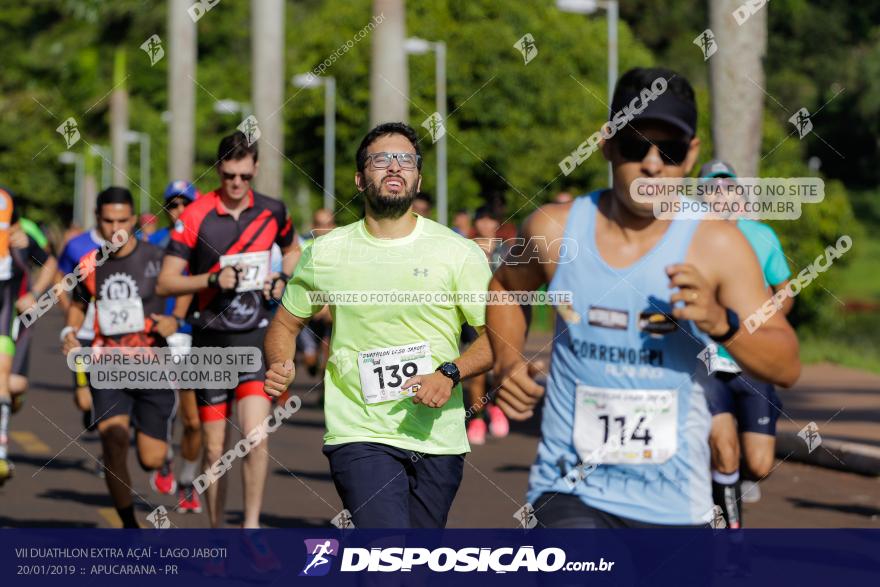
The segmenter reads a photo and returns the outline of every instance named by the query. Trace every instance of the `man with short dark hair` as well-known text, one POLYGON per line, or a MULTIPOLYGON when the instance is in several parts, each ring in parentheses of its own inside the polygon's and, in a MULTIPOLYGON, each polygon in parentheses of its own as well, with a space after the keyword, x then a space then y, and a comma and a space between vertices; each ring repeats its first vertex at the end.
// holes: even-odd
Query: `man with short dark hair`
MULTIPOLYGON (((104 250, 95 250, 84 254, 79 264, 82 280, 77 284, 67 315, 67 327, 62 349, 66 355, 80 345, 76 334, 86 317, 86 306, 94 301, 95 314, 93 347, 122 349, 165 346, 165 338, 177 330, 177 319, 164 313, 165 299, 155 293, 155 286, 162 260, 162 249, 136 238, 137 218, 131 193, 125 188, 111 187, 99 194, 96 207, 99 231, 105 243, 112 243, 115 249, 106 259, 104 250)), ((107 485, 124 528, 139 528, 134 514, 127 461, 131 427, 135 427, 138 461, 147 472, 158 469, 164 461, 168 446, 171 424, 176 407, 175 395, 172 389, 109 389, 92 385, 92 425, 96 425, 101 438, 107 485)), ((91 356, 99 356, 99 350, 91 356)))
MULTIPOLYGON (((272 310, 271 301, 280 298, 289 273, 293 271, 299 256, 293 228, 285 206, 282 202, 253 191, 251 183, 258 170, 258 149, 241 131, 221 139, 216 166, 221 184, 217 189, 202 196, 186 208, 175 226, 163 263, 157 290, 164 295, 196 294, 189 310, 188 321, 193 327, 192 346, 256 347, 261 349, 272 310), (270 272, 270 253, 273 243, 277 243, 283 253, 282 274, 270 272)), ((269 415, 270 399, 263 391, 264 371, 262 367, 258 372, 241 374, 235 388, 226 390, 197 390, 204 444, 204 464, 214 463, 223 453, 233 399, 238 403, 238 428, 244 436, 255 429, 269 415)), ((243 458, 244 512, 243 528, 258 528, 268 457, 265 439, 243 458)), ((207 503, 211 527, 222 526, 226 476, 207 488, 207 503)))
MULTIPOLYGON (((708 438, 711 421, 705 396, 705 368, 698 357, 708 338, 725 346, 740 365, 766 380, 790 387, 801 373, 796 335, 779 314, 750 334, 739 328, 739 316, 747 316, 766 301, 761 270, 746 239, 731 223, 657 219, 651 203, 640 203, 630 193, 635 181, 642 178, 679 178, 689 174, 698 157, 697 114, 693 89, 683 76, 662 68, 637 68, 624 73, 615 88, 609 120, 620 127, 602 146, 602 153, 612 165, 613 185, 566 203, 543 205, 526 220, 521 231, 528 244, 521 263, 506 263, 494 274, 491 289, 496 292, 534 290, 547 283, 550 295, 571 295, 571 303, 558 304, 551 368, 543 409, 542 434, 527 493, 538 521, 548 527, 618 527, 704 525, 713 518, 708 438), (664 88, 660 94, 645 99, 654 88, 664 88)), ((500 387, 496 400, 509 417, 518 420, 529 418, 546 390, 535 382, 522 355, 528 319, 518 305, 489 305, 487 316, 500 387)))
POLYGON ((476 244, 412 210, 421 182, 421 156, 415 131, 403 123, 385 123, 371 130, 357 149, 355 183, 365 200, 365 218, 317 238, 305 251, 266 336, 267 363, 266 391, 279 396, 292 383, 296 336, 310 317, 324 306, 321 296, 339 296, 329 301, 334 327, 330 358, 325 376, 326 454, 337 491, 357 527, 444 527, 462 476, 467 443, 460 378, 485 372, 492 362, 485 333, 459 357, 458 340, 463 320, 482 330, 485 311, 484 299, 469 299, 459 294, 484 295, 491 274, 485 256, 476 244), (367 302, 349 299, 350 292, 367 302), (389 292, 403 297, 385 299, 389 292))

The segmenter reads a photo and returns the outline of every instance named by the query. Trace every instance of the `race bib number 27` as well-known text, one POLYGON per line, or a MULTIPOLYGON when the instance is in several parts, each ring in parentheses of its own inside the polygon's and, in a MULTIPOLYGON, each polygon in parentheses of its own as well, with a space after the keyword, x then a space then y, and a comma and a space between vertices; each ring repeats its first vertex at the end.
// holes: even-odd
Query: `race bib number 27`
POLYGON ((414 395, 414 389, 402 389, 403 382, 418 374, 429 374, 433 371, 432 367, 430 347, 428 341, 395 347, 383 348, 358 353, 358 364, 362 393, 365 403, 371 404, 395 400, 414 395))
POLYGON ((238 277, 238 284, 236 290, 237 293, 256 290, 262 290, 269 272, 270 262, 270 255, 269 251, 254 252, 220 256, 220 266, 222 267, 239 265, 243 268, 238 277))

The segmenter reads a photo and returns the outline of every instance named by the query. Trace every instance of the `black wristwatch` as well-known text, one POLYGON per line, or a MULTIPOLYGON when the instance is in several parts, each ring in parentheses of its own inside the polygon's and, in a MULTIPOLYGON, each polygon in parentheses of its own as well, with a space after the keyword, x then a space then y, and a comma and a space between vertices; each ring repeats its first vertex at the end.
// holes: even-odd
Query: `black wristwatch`
POLYGON ((726 316, 729 325, 729 329, 725 333, 720 336, 709 336, 712 340, 718 343, 724 343, 734 336, 740 327, 740 321, 737 313, 729 308, 725 308, 726 316))
POLYGON ((450 362, 444 362, 435 370, 438 371, 445 376, 452 380, 453 384, 453 387, 458 384, 461 378, 460 372, 458 368, 454 363, 450 362))

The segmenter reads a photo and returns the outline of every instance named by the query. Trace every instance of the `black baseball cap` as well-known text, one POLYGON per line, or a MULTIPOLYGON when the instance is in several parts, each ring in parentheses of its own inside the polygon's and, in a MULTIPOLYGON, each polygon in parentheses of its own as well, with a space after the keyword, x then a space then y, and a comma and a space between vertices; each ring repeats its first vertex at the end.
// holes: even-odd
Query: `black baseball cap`
POLYGON ((626 72, 617 83, 610 110, 609 120, 613 119, 616 114, 635 101, 635 105, 644 108, 641 112, 632 114, 631 122, 642 120, 656 120, 668 123, 680 129, 692 137, 696 135, 697 113, 693 90, 690 84, 685 78, 673 71, 663 68, 635 68, 626 72), (662 77, 665 81, 666 90, 655 93, 656 80, 662 77), (652 93, 652 100, 642 100, 642 94, 646 90, 652 93))

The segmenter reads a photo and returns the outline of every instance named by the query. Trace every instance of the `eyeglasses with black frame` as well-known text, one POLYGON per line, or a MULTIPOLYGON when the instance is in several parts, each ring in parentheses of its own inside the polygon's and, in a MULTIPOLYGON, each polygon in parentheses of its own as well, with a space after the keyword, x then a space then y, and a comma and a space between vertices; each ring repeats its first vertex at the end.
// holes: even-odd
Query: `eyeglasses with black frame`
POLYGON ((392 161, 396 159, 401 169, 408 170, 414 169, 421 163, 421 156, 414 153, 399 152, 395 153, 389 152, 379 152, 366 155, 367 162, 372 162, 373 167, 377 169, 385 169, 390 167, 392 161))

